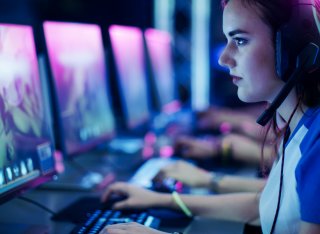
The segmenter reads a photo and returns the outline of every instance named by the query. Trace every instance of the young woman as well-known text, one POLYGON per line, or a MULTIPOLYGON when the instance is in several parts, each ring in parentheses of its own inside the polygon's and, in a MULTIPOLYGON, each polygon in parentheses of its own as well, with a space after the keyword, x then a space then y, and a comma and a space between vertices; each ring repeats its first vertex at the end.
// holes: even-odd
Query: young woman
MULTIPOLYGON (((256 193, 243 193, 209 196, 180 195, 180 198, 194 216, 204 216, 221 219, 261 225, 264 233, 320 233, 320 203, 318 197, 320 193, 320 79, 319 68, 314 73, 305 77, 299 81, 277 110, 275 121, 279 133, 286 129, 286 138, 283 134, 279 136, 285 139, 284 147, 279 146, 279 159, 276 161, 261 195, 256 193)), ((223 17, 223 31, 227 38, 227 44, 219 60, 220 65, 227 67, 234 83, 238 88, 238 95, 241 100, 247 102, 256 102, 265 101, 271 104, 286 83, 277 75, 275 63, 275 40, 277 31, 288 19, 288 12, 292 1, 286 2, 282 0, 231 0, 225 2, 223 17)), ((135 187, 124 183, 116 183, 108 188, 102 199, 107 199, 110 194, 114 192, 125 194, 129 197, 125 200, 115 204, 115 208, 144 208, 157 206, 180 209, 176 198, 168 194, 162 194, 135 187)), ((134 223, 107 226, 101 233, 119 233, 159 234, 164 233, 134 223)), ((317 2, 318 11, 319 15, 319 2, 317 2)))

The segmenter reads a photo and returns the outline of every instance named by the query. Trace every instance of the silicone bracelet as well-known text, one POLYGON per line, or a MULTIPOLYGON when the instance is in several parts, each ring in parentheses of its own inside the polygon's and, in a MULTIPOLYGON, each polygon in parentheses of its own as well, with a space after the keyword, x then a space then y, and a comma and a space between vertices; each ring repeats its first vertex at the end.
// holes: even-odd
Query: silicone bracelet
POLYGON ((180 208, 186 216, 191 217, 193 216, 192 213, 185 204, 182 200, 179 195, 175 190, 172 194, 172 196, 175 202, 180 208))

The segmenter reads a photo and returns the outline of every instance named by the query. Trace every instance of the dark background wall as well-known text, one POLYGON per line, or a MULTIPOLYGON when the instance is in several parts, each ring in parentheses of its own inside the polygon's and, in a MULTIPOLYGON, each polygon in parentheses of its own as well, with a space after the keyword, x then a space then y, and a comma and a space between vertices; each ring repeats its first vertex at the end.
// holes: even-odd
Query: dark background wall
POLYGON ((64 21, 69 21, 99 24, 103 30, 107 29, 110 24, 119 24, 135 26, 142 28, 152 27, 153 23, 153 1, 149 0, 0 0, 0 23, 14 23, 32 25, 35 31, 36 37, 39 37, 40 29, 43 21, 47 20, 64 21))
POLYGON ((36 23, 41 20, 63 20, 89 22, 106 25, 113 23, 132 25, 139 26, 143 28, 152 25, 153 5, 153 1, 147 0, 77 0, 0 0, 0 21, 27 23, 25 24, 36 23))
MULTIPOLYGON (((107 27, 112 24, 128 25, 135 26, 144 29, 153 26, 153 0, 0 0, 0 23, 14 23, 32 25, 34 30, 37 48, 38 53, 42 53, 44 49, 42 34, 42 22, 46 20, 92 23, 100 25, 105 38, 107 27)), ((217 63, 217 50, 225 42, 221 26, 222 10, 220 6, 220 0, 212 0, 211 7, 210 59, 211 63, 211 103, 221 105, 241 105, 236 96, 236 89, 227 77, 227 73, 217 63)), ((180 95, 183 100, 188 100, 190 97, 190 63, 190 47, 191 38, 190 34, 191 18, 190 0, 176 0, 176 6, 174 18, 175 40, 175 50, 176 74, 179 79, 180 95)))

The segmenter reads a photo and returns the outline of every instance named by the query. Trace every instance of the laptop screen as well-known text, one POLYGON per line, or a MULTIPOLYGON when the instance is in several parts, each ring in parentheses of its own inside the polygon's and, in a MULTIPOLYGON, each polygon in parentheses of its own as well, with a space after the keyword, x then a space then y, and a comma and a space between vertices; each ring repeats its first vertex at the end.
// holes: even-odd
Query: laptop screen
POLYGON ((173 103, 176 99, 174 76, 171 48, 171 38, 170 34, 164 31, 153 29, 147 29, 145 32, 145 36, 147 48, 150 60, 155 85, 159 108, 164 111, 169 104, 173 103))
POLYGON ((113 25, 109 29, 109 33, 114 56, 120 89, 122 103, 126 117, 127 126, 132 129, 146 122, 149 118, 148 94, 146 80, 146 72, 143 43, 143 34, 140 28, 123 26, 113 25))
POLYGON ((63 144, 67 155, 70 155, 85 151, 95 146, 113 135, 115 128, 114 119, 109 99, 108 89, 106 79, 106 66, 105 62, 101 31, 97 25, 91 24, 70 23, 62 22, 44 22, 44 31, 51 70, 58 102, 59 110, 60 123, 64 140, 63 144))
POLYGON ((25 190, 42 183, 51 178, 54 172, 54 165, 52 136, 49 122, 46 117, 41 89, 41 85, 32 29, 30 26, 0 24, 0 128, 0 204, 25 190))

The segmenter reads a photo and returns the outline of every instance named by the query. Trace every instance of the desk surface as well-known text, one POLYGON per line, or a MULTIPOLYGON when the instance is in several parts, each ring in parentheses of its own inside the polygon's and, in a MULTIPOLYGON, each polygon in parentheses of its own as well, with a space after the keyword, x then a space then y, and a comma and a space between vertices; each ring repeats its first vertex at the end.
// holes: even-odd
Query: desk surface
MULTIPOLYGON (((0 233, 31 233, 35 234, 39 233, 55 233, 59 234, 64 233, 69 233, 75 226, 74 224, 65 222, 55 222, 51 220, 51 214, 32 204, 16 198, 0 206, 0 233), (33 228, 30 232, 25 232, 26 228, 33 228)), ((165 227, 161 227, 161 230, 170 232, 177 231, 183 231, 184 234, 202 234, 211 233, 209 234, 218 233, 233 234, 242 233, 243 225, 235 222, 229 222, 217 220, 201 218, 195 218, 188 226, 182 230, 178 230, 175 228, 165 227)), ((44 205, 53 211, 56 212, 70 204, 79 198, 90 195, 94 192, 64 191, 42 190, 36 189, 25 194, 25 196, 38 202, 44 205)), ((129 175, 118 170, 118 171, 119 178, 123 179, 129 175)), ((100 161, 106 159, 98 159, 100 165, 104 165, 100 161)))

